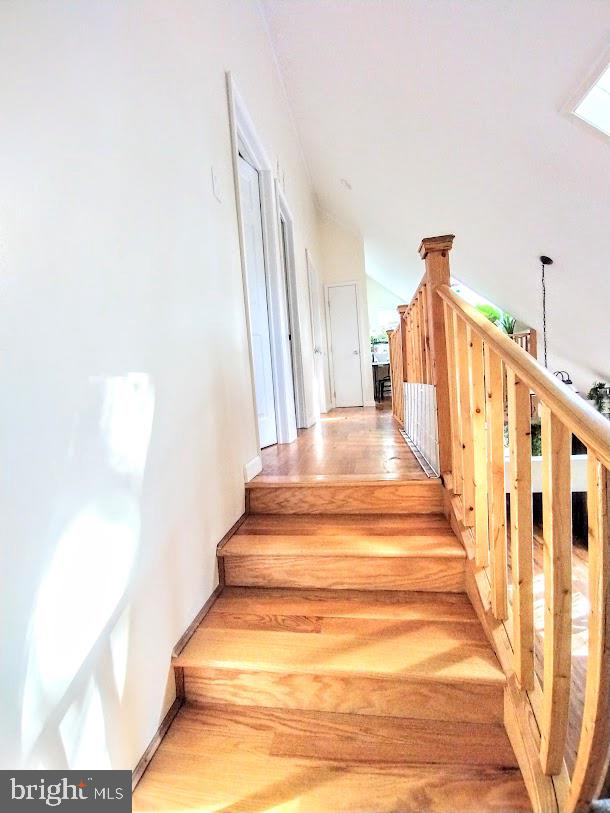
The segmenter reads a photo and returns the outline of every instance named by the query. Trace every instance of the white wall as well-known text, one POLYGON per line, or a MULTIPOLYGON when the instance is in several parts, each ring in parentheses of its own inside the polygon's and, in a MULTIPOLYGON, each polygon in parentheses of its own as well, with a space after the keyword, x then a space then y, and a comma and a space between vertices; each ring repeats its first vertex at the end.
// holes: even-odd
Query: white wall
MULTIPOLYGON (((302 312, 308 316, 305 280, 305 246, 318 264, 317 219, 308 178, 258 5, 250 0, 90 0, 86 2, 7 0, 0 5, 0 163, 1 385, 0 414, 3 544, 0 596, 2 620, 2 767, 93 768, 135 766, 174 696, 170 657, 173 646, 217 584, 215 546, 244 509, 243 465, 257 454, 231 161, 225 71, 230 69, 284 185, 296 222, 296 257, 302 312), (211 194, 211 165, 219 177, 222 203, 211 194)), ((305 321, 306 383, 313 377, 307 317, 305 321)))
POLYGON ((319 236, 322 261, 321 272, 325 284, 344 282, 356 282, 358 295, 359 320, 361 339, 361 354, 363 389, 365 405, 374 405, 371 359, 366 277, 363 240, 361 236, 344 227, 324 212, 319 212, 319 236))
POLYGON ((368 275, 367 274, 366 281, 370 334, 375 335, 384 332, 389 329, 393 329, 398 323, 398 314, 396 309, 399 305, 404 304, 400 297, 368 275))

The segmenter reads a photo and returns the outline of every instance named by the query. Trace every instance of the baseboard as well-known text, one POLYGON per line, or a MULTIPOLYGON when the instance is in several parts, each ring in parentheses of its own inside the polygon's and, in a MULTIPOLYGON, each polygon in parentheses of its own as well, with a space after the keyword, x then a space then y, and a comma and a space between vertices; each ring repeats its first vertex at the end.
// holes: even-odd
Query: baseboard
MULTIPOLYGON (((162 721, 141 758, 132 772, 132 791, 136 787, 173 721, 185 701, 183 669, 174 667, 174 671, 176 690, 176 697, 162 721)), ((221 566, 222 559, 219 559, 219 583, 173 648, 172 653, 172 659, 180 654, 224 588, 224 572, 221 566)), ((233 525, 218 543, 217 550, 221 549, 245 520, 247 516, 245 512, 233 525)))
POLYGON ((222 591, 224 585, 220 581, 188 627, 177 642, 172 651, 172 658, 177 657, 185 647, 199 625, 203 619, 207 614, 222 591))
POLYGON ((161 742, 184 702, 184 697, 181 695, 176 697, 155 733, 143 755, 132 772, 132 791, 134 790, 152 759, 161 742))
POLYGON ((262 459, 260 454, 259 454, 244 465, 244 482, 246 483, 253 479, 257 475, 262 471, 262 459))
POLYGON ((375 407, 377 402, 374 400, 365 400, 364 402, 364 406, 367 407, 375 407))
POLYGON ((223 537, 220 541, 217 546, 217 554, 235 533, 247 518, 247 510, 239 518, 231 527, 223 537))

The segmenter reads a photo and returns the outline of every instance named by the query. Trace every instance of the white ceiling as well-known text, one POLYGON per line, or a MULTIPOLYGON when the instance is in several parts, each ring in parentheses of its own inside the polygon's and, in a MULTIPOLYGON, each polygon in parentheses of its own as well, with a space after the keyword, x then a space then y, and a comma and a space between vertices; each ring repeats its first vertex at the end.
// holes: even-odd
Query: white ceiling
POLYGON ((455 233, 452 273, 529 324, 541 327, 538 254, 545 253, 556 259, 549 276, 549 342, 558 362, 610 377, 610 143, 563 110, 607 55, 610 42, 610 3, 603 0, 262 0, 320 207, 364 236, 368 273, 408 301, 423 270, 416 252, 421 236, 455 233), (350 181, 350 192, 339 179, 350 181))

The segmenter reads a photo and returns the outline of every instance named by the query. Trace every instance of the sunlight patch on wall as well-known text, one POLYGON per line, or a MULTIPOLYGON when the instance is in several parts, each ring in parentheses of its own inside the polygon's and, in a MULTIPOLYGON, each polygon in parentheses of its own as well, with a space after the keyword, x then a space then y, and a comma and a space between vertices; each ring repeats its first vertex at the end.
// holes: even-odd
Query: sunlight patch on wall
POLYGON ((105 393, 100 424, 100 428, 106 443, 109 464, 118 473, 134 475, 139 478, 143 474, 151 432, 154 407, 154 395, 149 376, 137 373, 130 373, 125 376, 104 379, 105 393))
MULTIPOLYGON (((30 623, 28 639, 29 649, 21 718, 22 754, 30 754, 50 715, 67 693, 124 597, 136 556, 140 533, 140 493, 151 434, 154 408, 154 391, 149 375, 130 373, 122 376, 90 378, 87 402, 76 422, 77 430, 70 454, 71 469, 63 490, 74 500, 82 499, 82 506, 65 525, 53 547, 54 553, 41 581, 30 623)), ((129 614, 125 611, 109 636, 117 693, 122 696, 126 679, 128 650, 129 614)), ((97 687, 87 702, 82 725, 98 722, 102 701, 97 687)), ((76 718, 74 710, 63 727, 70 732, 76 718)), ((106 767, 98 761, 89 763, 97 768, 106 767)))
POLYGON ((39 591, 33 618, 30 654, 24 694, 22 733, 24 749, 28 750, 40 732, 48 710, 59 701, 85 660, 117 605, 127 585, 139 535, 139 513, 137 504, 127 496, 117 495, 85 507, 66 529, 57 546, 56 553, 39 591))
POLYGON ((130 609, 128 606, 122 613, 114 627, 110 636, 110 645, 112 656, 112 664, 116 690, 119 700, 122 700, 126 682, 129 647, 130 609))
POLYGON ((112 766, 106 743, 105 725, 103 708, 100 692, 93 679, 90 679, 83 698, 73 703, 61 722, 59 727, 61 740, 65 750, 67 762, 70 769, 86 769, 95 766, 96 770, 110 769, 112 766))

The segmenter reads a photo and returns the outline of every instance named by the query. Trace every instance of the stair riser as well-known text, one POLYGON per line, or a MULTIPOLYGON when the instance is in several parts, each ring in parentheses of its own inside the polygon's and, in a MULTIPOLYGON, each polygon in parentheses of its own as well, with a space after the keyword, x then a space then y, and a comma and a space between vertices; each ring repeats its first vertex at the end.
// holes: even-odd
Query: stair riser
POLYGON ((254 587, 353 589, 362 590, 394 590, 452 592, 464 592, 464 560, 457 558, 436 558, 414 557, 397 558, 385 557, 344 557, 226 556, 224 560, 225 583, 229 586, 254 587))
POLYGON ((503 719, 503 690, 501 686, 469 683, 416 682, 403 679, 374 678, 358 676, 317 675, 261 672, 248 672, 224 669, 184 667, 184 686, 186 699, 191 703, 201 705, 220 703, 238 706, 252 706, 406 718, 483 723, 501 723, 503 719))
POLYGON ((437 480, 383 484, 350 485, 284 486, 264 486, 248 489, 248 509, 250 514, 437 514, 443 511, 442 487, 437 480))

